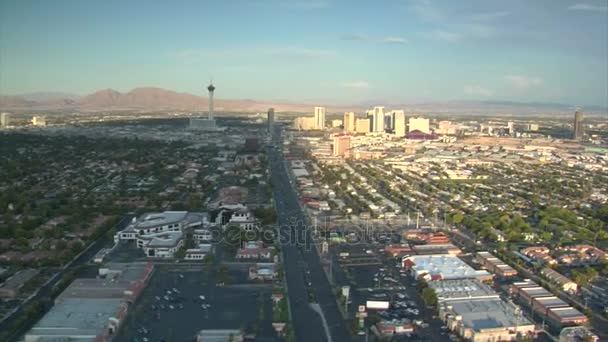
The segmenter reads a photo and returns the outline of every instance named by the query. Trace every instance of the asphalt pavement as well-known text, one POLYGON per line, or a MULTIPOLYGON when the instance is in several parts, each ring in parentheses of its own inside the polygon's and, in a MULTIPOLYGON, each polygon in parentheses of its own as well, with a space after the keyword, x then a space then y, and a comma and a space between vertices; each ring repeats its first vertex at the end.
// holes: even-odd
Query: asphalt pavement
MULTIPOLYGON (((305 225, 305 217, 299 205, 297 195, 292 186, 284 165, 284 161, 280 151, 270 148, 269 153, 271 164, 272 181, 274 196, 277 208, 281 236, 283 260, 293 327, 297 341, 324 341, 335 342, 350 341, 350 335, 347 330, 346 325, 338 309, 335 296, 323 270, 319 256, 314 245, 310 231, 305 225), (328 339, 324 329, 321 317, 310 308, 309 301, 309 293, 313 293, 316 300, 320 305, 330 333, 330 339, 328 339)), ((279 139, 275 134, 274 140, 278 146, 279 139)))

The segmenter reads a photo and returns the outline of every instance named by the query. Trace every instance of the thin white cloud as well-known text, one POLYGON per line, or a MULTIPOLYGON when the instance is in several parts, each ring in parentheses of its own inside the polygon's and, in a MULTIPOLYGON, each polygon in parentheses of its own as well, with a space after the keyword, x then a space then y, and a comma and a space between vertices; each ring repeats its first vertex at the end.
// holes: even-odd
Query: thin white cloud
POLYGON ((467 25, 467 33, 468 35, 480 38, 488 38, 494 36, 496 33, 496 29, 493 27, 488 25, 482 24, 471 24, 467 25))
POLYGON ((186 49, 170 52, 166 55, 170 58, 178 60, 185 63, 192 63, 207 62, 211 60, 224 59, 238 59, 245 58, 249 59, 253 55, 261 55, 271 59, 282 59, 294 61, 301 61, 318 60, 331 58, 337 55, 334 50, 318 49, 314 48, 292 47, 258 47, 254 48, 210 49, 186 49))
POLYGON ((356 81, 352 82, 346 82, 342 83, 342 86, 347 88, 362 89, 366 89, 370 87, 369 83, 365 81, 356 81))
POLYGON ((375 38, 362 34, 358 34, 346 34, 340 37, 341 40, 360 42, 370 43, 389 44, 400 45, 405 44, 409 42, 406 38, 397 36, 388 36, 381 38, 375 38))
POLYGON ((497 11, 495 12, 486 12, 471 14, 468 19, 472 20, 473 21, 478 21, 482 22, 486 21, 490 21, 510 15, 510 12, 506 11, 497 11))
POLYGON ((540 86, 543 82, 542 78, 532 76, 520 75, 508 75, 504 78, 513 87, 521 90, 525 90, 534 87, 540 86))
POLYGON ((568 10, 579 11, 601 12, 605 12, 608 11, 608 6, 594 5, 586 3, 578 3, 568 7, 568 10))
MULTIPOLYGON (((413 0, 410 9, 415 16, 424 21, 438 25, 437 29, 424 34, 429 38, 451 42, 456 42, 465 39, 471 39, 488 38, 496 35, 497 31, 494 24, 498 20, 511 14, 509 11, 501 11, 470 13, 468 8, 461 6, 457 9, 452 6, 439 6, 430 0, 413 0)), ((456 8, 460 2, 454 1, 456 8)))
POLYGON ((464 93, 468 95, 479 96, 488 97, 493 95, 495 93, 491 90, 480 86, 474 85, 466 85, 464 88, 464 93))
POLYGON ((457 32, 452 32, 441 30, 435 30, 433 31, 425 33, 427 37, 433 39, 449 42, 453 43, 456 42, 460 41, 462 38, 462 34, 457 32))
POLYGON ((315 59, 322 59, 336 56, 336 52, 332 50, 318 49, 311 48, 291 47, 281 47, 279 48, 262 49, 265 53, 279 57, 283 56, 288 57, 298 58, 315 59))
POLYGON ((420 18, 427 21, 434 22, 442 21, 445 19, 445 15, 436 7, 432 3, 430 0, 416 0, 411 7, 412 11, 420 18))
POLYGON ((390 36, 388 37, 386 37, 381 40, 381 43, 386 44, 404 44, 408 43, 408 40, 404 38, 400 37, 396 37, 390 36))
POLYGON ((360 34, 346 34, 339 38, 342 40, 351 41, 366 41, 369 39, 366 35, 360 34))
POLYGON ((324 8, 329 6, 329 1, 325 0, 282 0, 281 4, 287 7, 295 8, 300 9, 315 9, 324 8))

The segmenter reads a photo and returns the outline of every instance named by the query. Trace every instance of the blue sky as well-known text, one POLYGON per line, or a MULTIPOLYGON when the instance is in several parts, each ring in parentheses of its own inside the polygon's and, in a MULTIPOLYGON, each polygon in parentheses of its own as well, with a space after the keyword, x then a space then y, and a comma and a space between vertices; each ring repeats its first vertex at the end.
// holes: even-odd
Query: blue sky
POLYGON ((82 94, 105 88, 127 91, 136 87, 151 86, 198 94, 202 94, 209 79, 213 77, 220 98, 358 103, 366 101, 409 102, 455 100, 486 100, 535 101, 608 106, 608 0, 481 0, 463 1, 441 0, 199 0, 153 1, 89 0, 1 0, 0 5, 0 94, 15 94, 39 91, 58 91, 82 94))

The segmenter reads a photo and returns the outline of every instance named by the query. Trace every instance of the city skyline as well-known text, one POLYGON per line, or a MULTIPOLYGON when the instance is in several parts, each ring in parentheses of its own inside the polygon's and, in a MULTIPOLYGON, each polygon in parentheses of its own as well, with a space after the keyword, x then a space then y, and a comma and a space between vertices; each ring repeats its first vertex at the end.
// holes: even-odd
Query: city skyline
POLYGON ((458 100, 491 100, 525 102, 569 103, 584 106, 608 106, 606 3, 602 1, 555 1, 492 3, 477 1, 466 4, 441 1, 386 1, 382 3, 321 0, 268 1, 248 2, 236 0, 213 4, 186 2, 178 7, 162 4, 146 4, 136 1, 125 4, 114 2, 83 3, 66 1, 55 2, 52 6, 29 1, 3 2, 0 12, 4 48, 0 50, 0 95, 10 95, 44 91, 58 91, 83 95, 103 88, 112 88, 123 92, 141 86, 160 87, 199 95, 203 93, 200 79, 212 76, 219 80, 224 98, 244 98, 327 103, 372 102, 383 103, 458 100), (273 25, 258 25, 265 20, 273 25))

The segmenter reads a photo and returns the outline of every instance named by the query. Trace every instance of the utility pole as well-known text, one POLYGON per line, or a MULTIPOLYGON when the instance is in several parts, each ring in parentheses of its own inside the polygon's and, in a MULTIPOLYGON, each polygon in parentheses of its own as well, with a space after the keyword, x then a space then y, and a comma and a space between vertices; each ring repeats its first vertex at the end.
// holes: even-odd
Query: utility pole
POLYGON ((344 303, 344 311, 346 316, 348 316, 348 306, 349 296, 350 295, 346 296, 344 303))
POLYGON ((327 253, 329 254, 329 267, 330 281, 332 284, 334 283, 333 268, 332 256, 331 253, 327 253))

